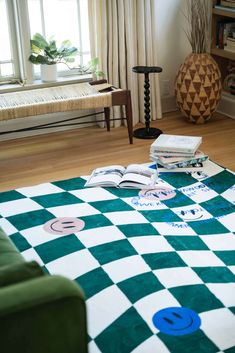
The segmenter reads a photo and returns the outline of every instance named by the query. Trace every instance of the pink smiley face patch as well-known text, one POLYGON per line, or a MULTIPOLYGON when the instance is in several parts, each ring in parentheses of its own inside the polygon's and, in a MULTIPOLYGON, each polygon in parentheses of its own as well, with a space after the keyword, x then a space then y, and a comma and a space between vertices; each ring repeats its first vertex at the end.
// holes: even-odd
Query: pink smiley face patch
POLYGON ((59 218, 55 218, 49 221, 44 224, 43 228, 45 231, 54 235, 67 235, 75 233, 80 231, 84 228, 85 224, 83 220, 73 217, 63 217, 59 218))
POLYGON ((167 200, 172 198, 176 196, 176 192, 173 190, 169 188, 165 187, 155 187, 152 189, 144 189, 139 192, 139 197, 154 201, 158 201, 167 200))

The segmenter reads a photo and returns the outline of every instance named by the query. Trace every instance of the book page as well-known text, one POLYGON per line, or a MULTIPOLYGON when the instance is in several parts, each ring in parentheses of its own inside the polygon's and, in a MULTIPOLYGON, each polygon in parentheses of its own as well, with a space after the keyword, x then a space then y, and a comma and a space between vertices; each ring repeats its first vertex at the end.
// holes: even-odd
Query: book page
POLYGON ((156 171, 147 167, 135 164, 132 164, 127 167, 121 181, 120 186, 134 186, 138 187, 138 185, 153 185, 155 181, 155 179, 156 171))
POLYGON ((103 167, 95 169, 86 183, 85 186, 105 186, 103 185, 110 186, 118 186, 118 185, 122 178, 125 171, 124 167, 120 165, 113 165, 111 166, 103 167))

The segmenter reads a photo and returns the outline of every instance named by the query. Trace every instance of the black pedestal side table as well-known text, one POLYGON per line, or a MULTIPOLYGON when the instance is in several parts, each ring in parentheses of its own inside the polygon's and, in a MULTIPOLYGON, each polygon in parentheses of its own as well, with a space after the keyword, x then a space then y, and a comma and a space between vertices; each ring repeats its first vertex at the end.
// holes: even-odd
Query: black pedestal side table
POLYGON ((135 130, 134 129, 133 135, 134 137, 142 139, 150 139, 157 138, 163 132, 159 129, 150 127, 150 122, 151 118, 150 113, 150 91, 149 74, 152 73, 158 73, 162 72, 162 68, 155 66, 149 67, 151 66, 136 66, 132 68, 132 71, 139 74, 144 74, 144 102, 145 124, 145 128, 139 128, 135 130))

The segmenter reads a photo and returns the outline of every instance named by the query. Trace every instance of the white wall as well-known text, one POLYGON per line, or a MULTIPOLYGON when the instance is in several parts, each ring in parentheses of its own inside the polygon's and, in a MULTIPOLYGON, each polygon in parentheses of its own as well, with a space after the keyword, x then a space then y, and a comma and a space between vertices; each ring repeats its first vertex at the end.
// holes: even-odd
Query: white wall
POLYGON ((187 55, 191 52, 191 48, 184 31, 187 27, 187 21, 184 16, 185 6, 185 0, 156 0, 156 14, 157 22, 158 44, 157 42, 158 50, 158 66, 162 66, 163 72, 159 75, 163 112, 175 110, 176 109, 174 93, 174 83, 176 75, 180 65, 184 60, 187 55))

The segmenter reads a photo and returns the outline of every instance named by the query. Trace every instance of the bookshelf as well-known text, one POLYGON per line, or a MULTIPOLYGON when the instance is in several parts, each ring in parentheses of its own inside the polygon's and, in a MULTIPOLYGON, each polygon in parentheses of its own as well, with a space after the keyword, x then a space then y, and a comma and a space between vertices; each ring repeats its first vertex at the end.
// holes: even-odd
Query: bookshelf
MULTIPOLYGON (((235 7, 225 7, 220 5, 220 0, 212 0, 212 15, 211 38, 211 54, 218 64, 220 68, 222 76, 223 81, 227 75, 230 74, 229 68, 233 64, 235 68, 235 52, 229 51, 224 48, 218 48, 218 29, 219 23, 224 22, 235 22, 235 7)), ((233 72, 235 75, 235 70, 233 72)), ((234 98, 235 100, 235 95, 234 98)))

